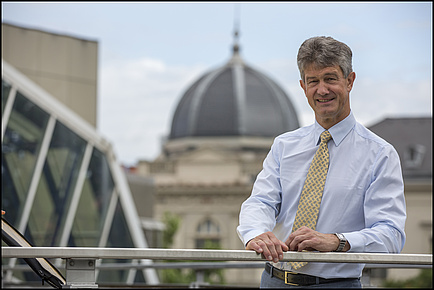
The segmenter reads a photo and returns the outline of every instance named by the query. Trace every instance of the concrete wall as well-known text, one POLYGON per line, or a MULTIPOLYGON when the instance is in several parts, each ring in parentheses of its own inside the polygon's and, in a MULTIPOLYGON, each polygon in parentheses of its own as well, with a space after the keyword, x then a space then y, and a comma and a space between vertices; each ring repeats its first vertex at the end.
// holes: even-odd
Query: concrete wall
POLYGON ((97 41, 82 39, 70 36, 51 33, 44 31, 2 23, 2 59, 9 63, 45 90, 74 111, 93 126, 97 128, 97 87, 98 45, 97 41))

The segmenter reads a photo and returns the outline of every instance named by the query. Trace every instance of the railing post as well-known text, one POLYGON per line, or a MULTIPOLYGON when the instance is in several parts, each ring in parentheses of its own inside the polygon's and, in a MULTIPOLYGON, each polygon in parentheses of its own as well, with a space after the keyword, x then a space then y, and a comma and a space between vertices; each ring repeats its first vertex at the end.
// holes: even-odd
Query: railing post
POLYGON ((364 268, 363 271, 362 275, 361 280, 362 287, 370 287, 371 285, 371 269, 369 268, 364 268))
POLYGON ((197 269, 195 270, 196 274, 196 281, 190 283, 189 288, 201 288, 201 286, 207 286, 210 284, 206 282, 205 281, 205 270, 201 269, 197 269))
POLYGON ((85 259, 71 258, 66 258, 66 281, 67 283, 65 288, 98 288, 98 285, 94 282, 96 282, 95 271, 95 259, 91 259, 83 258, 85 259))

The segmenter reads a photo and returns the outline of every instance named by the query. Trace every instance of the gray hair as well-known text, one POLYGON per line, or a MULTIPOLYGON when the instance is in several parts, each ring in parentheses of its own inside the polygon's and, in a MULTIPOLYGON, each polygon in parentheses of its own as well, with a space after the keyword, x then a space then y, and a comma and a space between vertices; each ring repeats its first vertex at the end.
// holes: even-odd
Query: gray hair
POLYGON ((305 73, 305 69, 312 64, 318 68, 322 68, 339 65, 346 79, 352 71, 352 51, 347 45, 332 38, 332 37, 319 36, 317 37, 313 37, 308 39, 303 42, 299 49, 297 57, 297 63, 300 73, 301 78, 304 82, 305 73))

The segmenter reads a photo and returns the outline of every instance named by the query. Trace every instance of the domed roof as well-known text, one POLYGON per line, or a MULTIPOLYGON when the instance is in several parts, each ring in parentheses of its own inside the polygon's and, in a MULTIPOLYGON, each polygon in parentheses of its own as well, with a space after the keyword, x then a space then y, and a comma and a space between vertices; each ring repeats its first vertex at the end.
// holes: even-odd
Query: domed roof
POLYGON ((207 72, 190 86, 182 97, 173 116, 170 139, 189 137, 242 136, 274 137, 284 132, 298 128, 299 124, 296 112, 287 94, 271 79, 259 71, 245 64, 239 54, 238 44, 233 45, 233 56, 224 66, 207 72))

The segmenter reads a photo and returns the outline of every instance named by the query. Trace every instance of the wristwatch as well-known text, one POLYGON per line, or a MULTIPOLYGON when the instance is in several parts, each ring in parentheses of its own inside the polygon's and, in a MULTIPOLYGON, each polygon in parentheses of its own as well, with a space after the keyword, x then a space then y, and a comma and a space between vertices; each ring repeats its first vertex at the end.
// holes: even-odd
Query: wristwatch
POLYGON ((335 252, 342 252, 347 242, 347 240, 343 234, 339 233, 335 233, 336 237, 337 236, 339 240, 339 245, 337 249, 336 248, 335 252))

